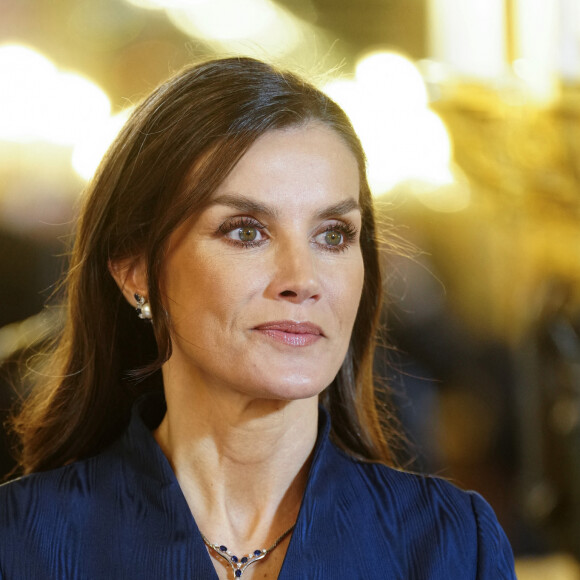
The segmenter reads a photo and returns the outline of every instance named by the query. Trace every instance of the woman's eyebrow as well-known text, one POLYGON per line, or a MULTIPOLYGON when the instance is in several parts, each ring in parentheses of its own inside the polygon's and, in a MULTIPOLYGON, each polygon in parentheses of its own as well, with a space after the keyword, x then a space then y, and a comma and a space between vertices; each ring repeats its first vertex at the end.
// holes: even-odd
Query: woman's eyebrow
POLYGON ((356 210, 361 211, 358 201, 353 198, 348 198, 324 209, 317 214, 320 219, 327 219, 336 216, 341 216, 356 210))
POLYGON ((257 213, 264 214, 271 217, 275 217, 279 214, 276 210, 256 201, 242 195, 232 194, 224 194, 218 196, 211 200, 210 205, 225 205, 246 213, 257 213))
MULTIPOLYGON (((270 217, 275 218, 279 216, 279 212, 277 208, 271 207, 241 195, 233 194, 224 194, 216 197, 211 201, 211 205, 225 205, 246 213, 258 213, 270 217)), ((356 210, 360 211, 360 206, 357 200, 353 198, 348 198, 337 203, 322 209, 317 214, 318 219, 327 219, 336 216, 341 216, 356 210)))

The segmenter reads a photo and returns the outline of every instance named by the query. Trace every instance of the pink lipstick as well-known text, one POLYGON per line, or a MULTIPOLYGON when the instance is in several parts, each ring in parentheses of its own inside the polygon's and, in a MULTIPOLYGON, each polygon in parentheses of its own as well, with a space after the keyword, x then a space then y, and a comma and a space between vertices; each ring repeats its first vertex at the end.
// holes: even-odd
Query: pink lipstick
POLYGON ((292 346, 308 346, 314 343, 324 336, 321 328, 316 325, 309 322, 279 321, 275 321, 258 325, 253 329, 279 342, 292 346))

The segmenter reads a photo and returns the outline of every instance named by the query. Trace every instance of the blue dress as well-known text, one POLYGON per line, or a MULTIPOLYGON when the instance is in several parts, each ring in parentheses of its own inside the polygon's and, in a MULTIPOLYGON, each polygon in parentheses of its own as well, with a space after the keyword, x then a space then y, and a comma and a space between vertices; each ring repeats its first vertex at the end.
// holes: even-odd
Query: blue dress
MULTIPOLYGON (((141 416, 144 405, 152 405, 151 397, 136 404, 128 429, 115 444, 98 455, 48 472, 34 474, 0 486, 0 579, 5 580, 183 580, 214 580, 218 577, 172 469, 141 416)), ((357 461, 336 448, 329 439, 329 417, 321 411, 318 437, 304 498, 278 580, 319 580, 334 579, 363 580, 492 580, 515 579, 512 552, 491 508, 478 494, 462 491, 442 480, 405 473, 377 464, 357 461)))

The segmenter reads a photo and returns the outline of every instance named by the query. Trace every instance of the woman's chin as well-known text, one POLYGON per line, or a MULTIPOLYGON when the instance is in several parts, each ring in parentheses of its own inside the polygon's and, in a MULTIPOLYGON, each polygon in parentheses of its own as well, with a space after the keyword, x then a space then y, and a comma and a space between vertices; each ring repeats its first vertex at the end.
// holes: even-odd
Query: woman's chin
POLYGON ((333 378, 324 377, 326 378, 307 376, 302 373, 289 376, 279 375, 275 384, 270 382, 265 384, 260 390, 260 398, 284 400, 289 401, 305 399, 316 397, 332 382, 333 378))

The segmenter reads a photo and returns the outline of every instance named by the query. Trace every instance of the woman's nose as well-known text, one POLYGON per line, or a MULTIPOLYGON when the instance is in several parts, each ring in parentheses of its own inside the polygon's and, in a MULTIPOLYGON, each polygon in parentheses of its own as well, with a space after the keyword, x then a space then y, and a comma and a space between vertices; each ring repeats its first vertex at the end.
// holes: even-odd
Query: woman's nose
POLYGON ((309 300, 316 301, 320 298, 320 282, 316 259, 309 244, 297 244, 293 243, 286 246, 277 248, 275 254, 275 262, 269 291, 273 298, 289 301, 298 304, 309 300))

